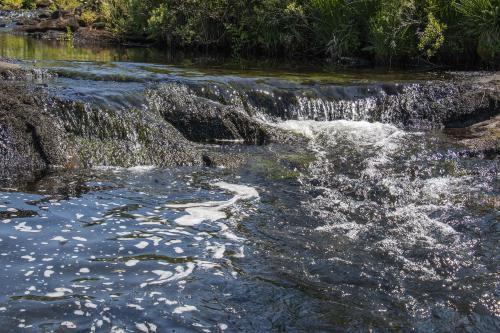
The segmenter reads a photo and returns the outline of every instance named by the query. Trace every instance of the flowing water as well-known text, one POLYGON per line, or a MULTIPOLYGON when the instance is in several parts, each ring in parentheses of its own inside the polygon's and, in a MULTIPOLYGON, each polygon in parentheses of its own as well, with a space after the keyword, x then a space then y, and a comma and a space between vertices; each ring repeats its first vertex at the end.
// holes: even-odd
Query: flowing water
POLYGON ((443 74, 425 73, 329 72, 325 70, 242 68, 231 64, 222 65, 209 61, 178 60, 151 50, 73 48, 65 44, 50 43, 0 33, 0 56, 18 58, 22 65, 50 69, 59 76, 38 83, 60 98, 83 101, 95 107, 118 110, 145 109, 161 103, 162 89, 181 84, 197 94, 221 103, 240 106, 256 118, 310 139, 308 148, 282 144, 215 147, 247 156, 245 164, 232 168, 181 167, 166 169, 144 166, 128 168, 98 167, 87 170, 48 173, 38 179, 6 185, 0 191, 0 255, 1 269, 0 321, 4 332, 245 332, 289 331, 320 332, 343 331, 491 332, 500 331, 498 159, 468 154, 460 144, 428 122, 413 120, 376 107, 381 96, 390 96, 393 89, 414 92, 418 80, 442 78, 443 74))

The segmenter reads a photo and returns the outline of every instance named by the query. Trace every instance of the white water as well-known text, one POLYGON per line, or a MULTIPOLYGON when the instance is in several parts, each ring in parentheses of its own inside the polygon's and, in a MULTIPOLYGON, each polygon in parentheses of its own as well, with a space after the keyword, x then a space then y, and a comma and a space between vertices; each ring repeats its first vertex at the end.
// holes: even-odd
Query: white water
POLYGON ((248 200, 254 198, 259 198, 259 194, 254 188, 243 185, 239 185, 222 182, 213 183, 214 186, 236 193, 231 199, 222 201, 212 201, 197 203, 175 204, 169 204, 164 206, 167 208, 184 209, 187 214, 176 219, 175 222, 181 226, 192 226, 197 225, 205 221, 211 221, 211 222, 226 218, 227 216, 223 210, 233 205, 238 201, 243 200, 248 200))
POLYGON ((339 138, 347 139, 360 145, 373 144, 381 144, 391 136, 402 132, 394 126, 389 124, 375 123, 364 121, 337 120, 333 121, 296 120, 295 120, 289 120, 278 124, 277 126, 283 129, 289 130, 307 137, 314 140, 319 140, 330 145, 334 145, 339 138))

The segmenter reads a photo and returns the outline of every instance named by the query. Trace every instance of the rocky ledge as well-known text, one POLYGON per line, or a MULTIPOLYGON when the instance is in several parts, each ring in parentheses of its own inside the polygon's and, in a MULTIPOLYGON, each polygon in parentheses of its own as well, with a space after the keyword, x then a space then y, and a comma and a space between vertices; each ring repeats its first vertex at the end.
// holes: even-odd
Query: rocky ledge
POLYGON ((57 10, 53 12, 47 9, 39 9, 34 11, 24 12, 14 12, 9 15, 4 14, 0 22, 1 27, 12 26, 13 33, 24 33, 40 39, 57 40, 66 40, 70 39, 76 44, 84 44, 88 45, 97 44, 101 45, 119 43, 118 38, 111 33, 105 30, 105 24, 98 20, 91 24, 87 24, 81 17, 78 12, 62 11, 57 10))
POLYGON ((167 166, 190 165, 204 165, 209 157, 205 157, 200 149, 188 141, 171 125, 141 112, 132 112, 118 116, 110 111, 93 109, 84 104, 76 102, 65 102, 49 97, 40 89, 27 86, 23 83, 0 80, 0 167, 3 176, 18 172, 32 172, 56 166, 68 168, 85 167, 96 165, 114 165, 119 166, 150 165, 167 166))
POLYGON ((24 69, 20 66, 16 64, 0 58, 0 80, 13 81, 39 81, 51 78, 57 75, 50 73, 46 70, 42 69, 24 69))
MULTIPOLYGON (((81 102, 62 100, 49 95, 42 86, 29 83, 34 77, 50 77, 50 73, 31 69, 24 69, 13 63, 0 61, 0 176, 5 177, 13 174, 30 173, 55 167, 66 168, 85 168, 100 165, 128 167, 138 165, 153 165, 166 167, 191 165, 200 166, 235 165, 242 157, 219 152, 206 143, 216 143, 222 141, 234 141, 250 144, 286 143, 293 147, 305 147, 306 139, 280 129, 260 120, 259 113, 266 110, 257 108, 247 101, 243 103, 229 103, 200 96, 194 88, 180 83, 172 83, 161 85, 147 92, 147 105, 142 109, 117 110, 97 108, 81 102)), ((498 77, 493 74, 453 85, 456 89, 441 89, 440 83, 427 84, 415 94, 408 95, 404 93, 389 95, 393 106, 384 108, 385 112, 395 118, 395 123, 417 120, 428 122, 434 121, 458 139, 469 152, 491 158, 498 158, 500 133, 498 77)), ((368 116, 375 110, 365 109, 368 116)), ((391 117, 374 119, 387 121, 391 117)))
MULTIPOLYGON (((190 141, 216 141, 217 137, 205 136, 206 140, 193 140, 200 137, 194 134, 200 129, 200 123, 210 127, 210 118, 188 113, 183 116, 177 113, 188 130, 178 131, 179 123, 175 122, 177 128, 170 123, 174 120, 167 109, 156 109, 152 107, 139 110, 113 110, 97 108, 81 102, 62 100, 49 95, 44 88, 30 83, 30 79, 33 75, 33 70, 26 70, 15 64, 0 61, 0 177, 7 177, 12 174, 29 173, 55 167, 64 168, 84 168, 100 165, 129 167, 139 165, 151 165, 167 167, 178 166, 231 166, 239 163, 240 157, 225 153, 220 153, 210 147, 190 141)), ((235 109, 226 111, 224 115, 213 118, 222 123, 237 127, 232 133, 248 143, 266 143, 275 140, 289 141, 295 136, 253 120, 235 109)))

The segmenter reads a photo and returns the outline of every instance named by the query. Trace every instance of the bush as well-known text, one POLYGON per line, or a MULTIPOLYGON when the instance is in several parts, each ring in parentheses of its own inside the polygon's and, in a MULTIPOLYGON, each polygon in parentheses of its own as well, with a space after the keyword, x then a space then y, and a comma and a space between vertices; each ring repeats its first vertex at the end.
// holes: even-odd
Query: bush
POLYGON ((0 3, 0 7, 4 9, 19 9, 23 7, 23 0, 1 0, 0 3))
POLYGON ((463 16, 465 29, 464 34, 472 38, 476 46, 478 55, 485 61, 492 62, 499 59, 500 55, 500 2, 497 0, 462 0, 455 5, 457 9, 463 16))
POLYGON ((415 32, 419 22, 415 18, 415 11, 416 9, 414 0, 389 0, 382 1, 379 9, 375 14, 370 21, 370 31, 371 41, 375 55, 379 61, 391 65, 394 60, 400 60, 416 53, 416 34, 415 32))
POLYGON ((80 18, 83 22, 84 22, 85 26, 91 26, 97 20, 98 16, 99 15, 95 12, 90 10, 85 10, 81 13, 80 18))
POLYGON ((82 4, 79 0, 53 0, 51 7, 55 10, 55 9, 59 9, 64 10, 73 11, 82 4))
MULTIPOLYGON (((240 56, 259 55, 297 57, 325 56, 339 62, 345 57, 364 57, 383 63, 407 62, 424 57, 428 60, 459 61, 474 59, 472 53, 479 54, 484 61, 495 62, 500 51, 499 0, 250 0, 104 0, 100 1, 94 0, 92 8, 86 8, 99 13, 106 21, 108 29, 127 39, 147 40, 172 47, 225 50, 240 56)), ((78 0, 56 0, 73 2, 78 0)))
POLYGON ((426 56, 430 58, 435 55, 437 51, 441 48, 443 44, 445 39, 444 34, 444 30, 446 29, 446 25, 441 23, 436 19, 432 13, 428 13, 428 21, 424 31, 423 32, 420 37, 418 47, 420 51, 424 51, 426 56))
POLYGON ((361 43, 360 30, 357 23, 356 8, 353 2, 342 0, 313 0, 309 2, 312 28, 316 39, 318 43, 317 47, 324 50, 331 58, 338 60, 344 56, 354 54, 360 47, 361 43))

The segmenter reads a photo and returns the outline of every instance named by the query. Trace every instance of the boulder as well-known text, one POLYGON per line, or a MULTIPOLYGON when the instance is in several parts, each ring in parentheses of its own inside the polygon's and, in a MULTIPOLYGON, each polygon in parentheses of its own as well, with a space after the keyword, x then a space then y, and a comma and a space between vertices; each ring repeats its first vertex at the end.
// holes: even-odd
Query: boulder
POLYGON ((2 83, 0 85, 0 168, 2 177, 7 176, 11 173, 28 172, 45 169, 48 165, 61 165, 66 162, 65 153, 65 144, 66 140, 63 129, 51 115, 41 108, 37 107, 42 101, 35 95, 27 91, 17 83, 2 83))
POLYGON ((51 16, 50 16, 52 19, 67 18, 72 16, 72 12, 67 10, 54 10, 56 11, 52 12, 51 16))
POLYGON ((224 105, 212 100, 196 96, 186 85, 170 82, 148 92, 149 109, 162 115, 167 121, 173 125, 190 140, 198 142, 240 142, 248 144, 266 144, 272 142, 286 142, 300 140, 292 134, 265 123, 247 114, 243 108, 231 105, 224 105))
POLYGON ((47 19, 51 17, 51 13, 48 11, 43 11, 45 12, 41 12, 38 16, 39 19, 47 19))
POLYGON ((474 155, 481 154, 488 158, 495 158, 499 156, 500 152, 500 114, 494 117, 480 122, 464 128, 449 128, 445 130, 446 133, 458 139, 460 143, 466 147, 470 153, 474 155))
POLYGON ((17 71, 17 78, 22 79, 23 69, 16 65, 0 63, 0 120, 0 177, 7 177, 11 175, 28 174, 57 166, 71 168, 101 165, 131 167, 137 165, 153 165, 167 167, 186 165, 213 165, 214 157, 210 156, 199 147, 185 139, 182 134, 161 117, 146 110, 129 110, 117 111, 95 108, 80 102, 62 100, 50 96, 43 88, 32 86, 21 80, 9 81, 1 79, 17 71))
POLYGON ((106 27, 106 23, 102 22, 95 22, 92 24, 92 28, 95 29, 100 30, 104 30, 106 27))
POLYGON ((41 21, 40 19, 34 18, 22 18, 16 21, 16 23, 17 26, 34 26, 40 23, 41 21))

